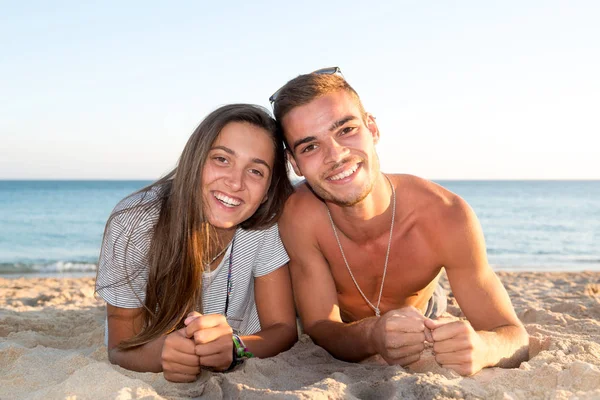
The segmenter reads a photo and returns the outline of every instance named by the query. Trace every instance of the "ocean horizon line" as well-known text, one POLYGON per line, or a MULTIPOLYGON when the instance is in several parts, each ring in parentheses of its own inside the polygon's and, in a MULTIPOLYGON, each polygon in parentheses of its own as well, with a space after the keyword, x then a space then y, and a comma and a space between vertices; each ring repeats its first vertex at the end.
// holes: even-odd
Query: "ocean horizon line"
MULTIPOLYGON (((420 177, 431 181, 438 182, 487 182, 491 181, 498 182, 600 182, 600 178, 520 178, 426 178, 419 176, 420 177)), ((149 179, 143 178, 90 178, 92 179, 76 178, 73 179, 65 178, 0 178, 0 182, 148 182, 157 181, 161 177, 149 179)), ((300 179, 304 179, 302 176, 300 179)), ((406 174, 410 175, 414 174, 406 174)))

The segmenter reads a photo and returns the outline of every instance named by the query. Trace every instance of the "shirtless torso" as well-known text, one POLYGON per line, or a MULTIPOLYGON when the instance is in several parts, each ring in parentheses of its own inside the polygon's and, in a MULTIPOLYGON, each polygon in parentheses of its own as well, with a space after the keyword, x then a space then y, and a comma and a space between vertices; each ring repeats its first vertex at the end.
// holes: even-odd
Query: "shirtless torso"
POLYGON ((380 133, 374 117, 364 111, 357 97, 345 86, 342 77, 299 76, 280 91, 282 110, 275 104, 275 114, 281 122, 287 143, 289 159, 295 172, 307 179, 287 201, 279 226, 282 239, 290 257, 290 268, 296 305, 304 328, 314 341, 336 357, 349 361, 358 361, 377 354, 390 364, 408 365, 419 359, 426 341, 432 343, 438 364, 468 376, 490 365, 515 366, 527 356, 527 335, 515 312, 504 288, 488 263, 482 230, 476 215, 464 200, 435 183, 409 175, 385 175, 381 172, 375 146, 379 143, 380 133), (467 319, 462 321, 434 320, 424 316, 425 308, 435 289, 442 269, 446 271, 453 294, 467 319), (388 243, 390 248, 388 266, 379 307, 382 316, 374 316, 383 276, 388 243), (340 251, 340 244, 358 285, 374 307, 370 307, 357 289, 340 251), (393 234, 391 244, 389 238, 394 198, 392 187, 396 190, 393 234), (326 92, 317 94, 307 103, 303 97, 309 90, 326 92), (327 213, 328 208, 339 235, 338 244, 327 213), (328 90, 329 85, 342 85, 340 90, 328 90), (292 100, 297 94, 298 104, 290 107, 292 100))
MULTIPOLYGON (((417 178, 405 175, 389 176, 397 191, 397 205, 387 270, 380 305, 381 313, 407 306, 411 306, 424 311, 436 285, 438 277, 443 266, 432 241, 428 239, 428 232, 435 230, 432 226, 435 222, 433 215, 440 215, 451 200, 455 196, 438 186, 417 178)), ((302 187, 297 194, 298 199, 294 203, 300 210, 304 208, 314 210, 310 213, 300 211, 302 215, 310 214, 310 222, 305 221, 312 232, 308 235, 314 237, 317 245, 327 262, 336 287, 337 297, 342 321, 351 322, 373 316, 374 312, 362 298, 348 271, 332 229, 324 203, 313 196, 309 189, 302 187), (307 192, 308 196, 303 196, 303 192, 307 192)), ((339 239, 353 274, 358 284, 371 303, 376 304, 381 286, 389 237, 390 218, 384 213, 381 225, 384 229, 379 237, 362 241, 358 232, 349 232, 347 236, 342 229, 338 227, 339 239), (356 240, 349 239, 351 234, 356 240)))
MULTIPOLYGON (((453 201, 457 196, 437 185, 413 176, 405 175, 388 175, 396 190, 396 213, 388 264, 380 305, 381 313, 408 306, 424 311, 433 293, 443 266, 442 258, 438 253, 431 232, 435 232, 435 226, 444 213, 449 213, 453 201)), ((361 296, 349 273, 331 226, 325 203, 316 197, 304 183, 297 190, 286 206, 286 214, 299 216, 281 224, 290 223, 294 226, 291 233, 294 241, 301 237, 303 247, 323 259, 329 271, 323 270, 318 274, 330 275, 334 285, 342 322, 351 322, 374 316, 374 312, 361 296)), ((371 222, 382 226, 381 234, 374 238, 366 239, 356 228, 347 234, 342 226, 337 226, 340 243, 356 281, 365 295, 373 304, 377 303, 382 280, 389 237, 391 206, 386 212, 371 222)))

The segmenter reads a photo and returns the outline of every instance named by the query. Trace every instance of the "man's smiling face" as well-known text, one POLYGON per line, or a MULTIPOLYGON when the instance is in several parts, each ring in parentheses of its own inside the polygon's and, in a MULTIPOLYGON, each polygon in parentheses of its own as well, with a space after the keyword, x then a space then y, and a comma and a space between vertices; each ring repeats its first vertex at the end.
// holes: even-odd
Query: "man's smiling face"
POLYGON ((379 132, 373 117, 369 114, 363 115, 357 102, 350 94, 342 90, 319 97, 307 104, 293 109, 283 117, 282 124, 291 154, 290 160, 296 174, 304 176, 314 192, 323 199, 341 205, 352 206, 364 199, 371 191, 375 178, 379 172, 379 161, 374 147, 379 138, 379 132))

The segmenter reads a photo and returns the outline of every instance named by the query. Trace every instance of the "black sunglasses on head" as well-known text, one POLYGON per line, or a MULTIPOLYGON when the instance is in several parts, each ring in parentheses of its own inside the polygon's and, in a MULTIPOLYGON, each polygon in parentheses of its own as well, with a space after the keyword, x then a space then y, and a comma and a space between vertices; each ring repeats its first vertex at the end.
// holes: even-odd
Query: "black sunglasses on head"
MULTIPOLYGON (((342 73, 340 68, 336 66, 337 67, 332 67, 322 68, 311 72, 311 74, 315 74, 332 75, 337 74, 341 76, 341 77, 345 79, 342 73)), ((272 106, 273 106, 275 101, 276 101, 279 94, 283 87, 283 86, 280 88, 269 97, 269 101, 271 105, 272 106)))

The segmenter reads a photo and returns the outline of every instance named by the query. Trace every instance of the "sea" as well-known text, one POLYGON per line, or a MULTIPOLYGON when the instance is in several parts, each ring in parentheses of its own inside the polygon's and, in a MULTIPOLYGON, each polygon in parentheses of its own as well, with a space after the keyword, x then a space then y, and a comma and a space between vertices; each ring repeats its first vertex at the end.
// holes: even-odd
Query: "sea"
MULTIPOLYGON (((600 270, 600 181, 454 181, 435 181, 464 198, 471 206, 479 217, 485 237, 489 263, 496 270, 525 271, 567 271, 600 270)), ((105 224, 115 204, 127 195, 151 183, 147 181, 13 181, 0 181, 0 276, 94 276, 105 224)))

